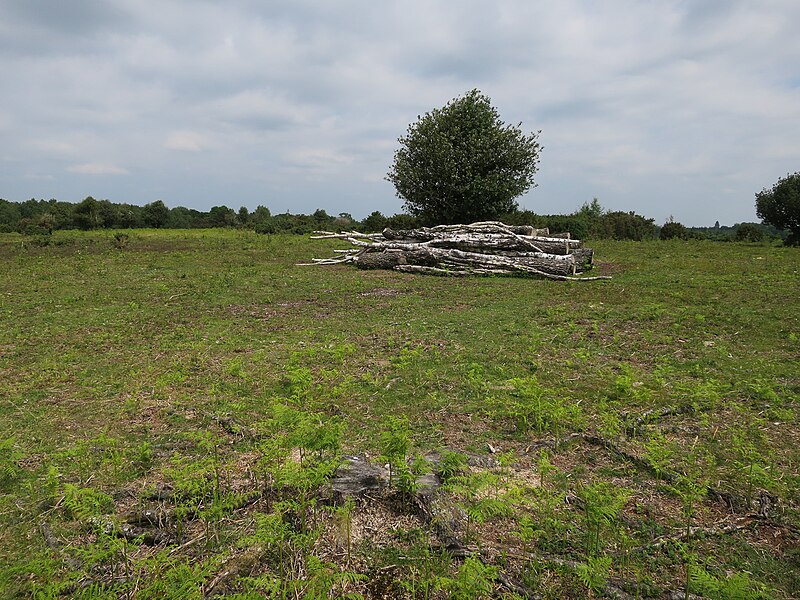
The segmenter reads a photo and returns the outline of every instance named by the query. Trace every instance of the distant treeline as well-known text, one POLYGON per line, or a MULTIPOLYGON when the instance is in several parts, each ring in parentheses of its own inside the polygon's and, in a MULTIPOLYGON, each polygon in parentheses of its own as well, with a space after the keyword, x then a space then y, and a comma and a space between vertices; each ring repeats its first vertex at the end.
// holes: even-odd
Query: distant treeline
MULTIPOLYGON (((27 235, 50 235, 54 230, 75 229, 91 230, 98 229, 160 228, 177 229, 227 227, 249 228, 261 233, 286 233, 307 234, 316 230, 378 232, 387 227, 394 229, 408 229, 425 225, 409 214, 387 216, 377 211, 359 221, 346 212, 333 216, 320 208, 310 215, 285 213, 273 215, 267 207, 259 206, 251 213, 245 206, 235 210, 224 205, 213 207, 206 212, 179 206, 170 209, 160 200, 141 206, 95 199, 91 196, 78 203, 50 200, 29 200, 15 203, 0 198, 0 233, 18 232, 27 235)), ((653 220, 632 212, 604 210, 595 198, 570 215, 540 215, 528 210, 521 210, 501 216, 499 220, 511 224, 522 224, 549 228, 553 233, 570 232, 573 238, 639 240, 672 238, 758 241, 762 239, 785 237, 784 233, 769 226, 757 223, 746 223, 729 226, 698 227, 688 228, 671 220, 660 227, 653 220)))

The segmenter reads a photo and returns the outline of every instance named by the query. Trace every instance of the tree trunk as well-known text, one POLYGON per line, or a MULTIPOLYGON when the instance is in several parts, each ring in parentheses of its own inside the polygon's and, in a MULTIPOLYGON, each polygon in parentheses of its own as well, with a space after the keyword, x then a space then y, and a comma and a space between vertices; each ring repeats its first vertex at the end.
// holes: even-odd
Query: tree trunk
POLYGON ((403 265, 411 265, 425 267, 444 267, 451 271, 463 271, 488 270, 496 273, 533 272, 534 270, 556 275, 569 275, 575 273, 575 261, 572 255, 554 256, 538 253, 527 253, 521 256, 507 256, 470 252, 454 249, 437 248, 411 244, 390 244, 379 252, 365 251, 353 260, 360 269, 391 269, 403 265), (408 251, 399 251, 398 245, 409 249, 408 251))

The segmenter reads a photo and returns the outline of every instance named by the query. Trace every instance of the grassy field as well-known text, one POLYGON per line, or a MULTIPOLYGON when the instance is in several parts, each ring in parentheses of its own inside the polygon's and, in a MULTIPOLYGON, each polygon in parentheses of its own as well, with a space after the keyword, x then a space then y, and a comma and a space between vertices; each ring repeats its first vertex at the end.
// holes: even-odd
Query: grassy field
POLYGON ((630 597, 789 598, 800 598, 800 249, 706 242, 596 242, 596 273, 613 275, 610 281, 572 283, 509 278, 448 279, 337 267, 295 266, 348 244, 230 230, 170 231, 139 230, 120 240, 111 233, 58 232, 47 241, 0 235, 0 597, 171 598, 327 598, 630 597), (348 454, 391 466, 391 484, 348 500, 331 493, 330 477, 348 454))

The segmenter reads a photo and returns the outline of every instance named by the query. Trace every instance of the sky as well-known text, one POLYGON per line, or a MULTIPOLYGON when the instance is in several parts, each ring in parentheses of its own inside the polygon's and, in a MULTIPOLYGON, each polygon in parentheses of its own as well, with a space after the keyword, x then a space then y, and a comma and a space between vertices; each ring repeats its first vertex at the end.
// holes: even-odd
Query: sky
POLYGON ((489 96, 504 122, 540 133, 543 148, 535 187, 519 199, 520 206, 540 214, 571 213, 595 197, 606 210, 634 211, 662 223, 670 217, 692 227, 755 221, 754 194, 800 168, 800 2, 796 0, 587 0, 401 1, 129 0, 1 0, 0 17, 0 198, 15 201, 37 198, 76 202, 88 196, 141 205, 160 199, 169 207, 266 206, 274 213, 346 212, 359 219, 377 209, 387 215, 404 211, 387 176, 399 138, 418 117, 475 88, 489 96))

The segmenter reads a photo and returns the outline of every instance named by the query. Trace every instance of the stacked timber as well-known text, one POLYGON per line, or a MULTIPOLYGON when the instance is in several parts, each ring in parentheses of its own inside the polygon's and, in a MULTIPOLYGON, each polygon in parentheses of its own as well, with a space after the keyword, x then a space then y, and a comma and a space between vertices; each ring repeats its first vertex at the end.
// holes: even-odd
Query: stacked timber
POLYGON ((578 278, 574 277, 592 268, 593 251, 568 234, 550 234, 548 230, 524 226, 510 226, 497 221, 475 223, 468 225, 448 225, 407 230, 393 230, 388 228, 377 234, 365 234, 357 232, 315 232, 311 239, 342 239, 348 241, 354 248, 337 251, 339 256, 326 259, 313 259, 312 265, 325 265, 351 263, 362 269, 390 269, 398 271, 451 276, 482 275, 523 275, 557 279, 598 279, 606 277, 578 278))

